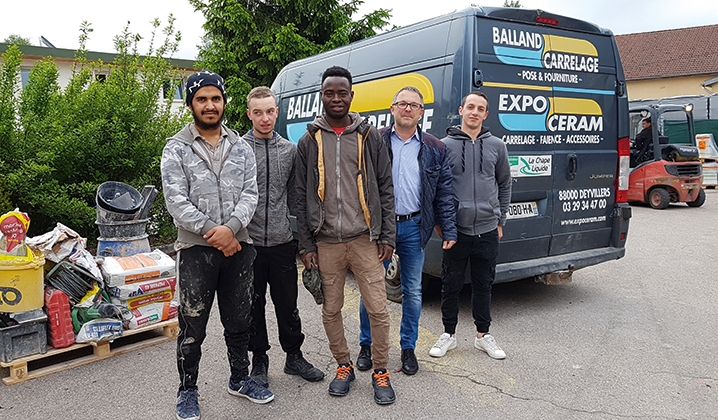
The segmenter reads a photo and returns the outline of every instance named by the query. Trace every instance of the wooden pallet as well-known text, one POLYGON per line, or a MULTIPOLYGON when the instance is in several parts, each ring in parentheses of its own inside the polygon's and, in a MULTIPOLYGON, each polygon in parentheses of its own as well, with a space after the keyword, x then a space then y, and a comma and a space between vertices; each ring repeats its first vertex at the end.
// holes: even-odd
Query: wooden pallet
POLYGON ((31 379, 40 377, 114 356, 130 352, 154 345, 172 340, 177 337, 179 330, 178 322, 175 318, 133 330, 125 330, 122 337, 111 342, 105 341, 94 343, 75 344, 66 348, 56 349, 50 347, 45 354, 38 354, 20 358, 7 362, 0 362, 0 367, 9 368, 9 376, 1 379, 7 386, 31 379), (93 352, 88 354, 91 347, 93 352))

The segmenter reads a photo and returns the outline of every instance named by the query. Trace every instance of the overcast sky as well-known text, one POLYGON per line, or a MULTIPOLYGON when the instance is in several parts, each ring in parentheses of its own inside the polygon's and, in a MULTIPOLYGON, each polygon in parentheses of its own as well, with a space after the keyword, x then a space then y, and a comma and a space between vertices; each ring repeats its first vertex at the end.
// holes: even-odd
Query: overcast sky
MULTIPOLYGON (((170 12, 175 15, 177 27, 183 35, 179 51, 174 58, 195 59, 202 34, 203 15, 195 12, 186 0, 128 0, 105 4, 87 0, 33 0, 28 2, 5 0, 0 21, 0 42, 13 33, 29 39, 35 45, 39 45, 39 37, 43 36, 58 48, 78 48, 79 27, 84 20, 90 22, 94 30, 87 44, 89 51, 114 52, 113 38, 130 22, 130 30, 149 39, 151 28, 150 21, 157 17, 165 22, 170 12)), ((524 8, 537 9, 585 20, 611 30, 616 34, 622 34, 718 24, 718 0, 652 0, 642 1, 620 0, 520 0, 524 8)), ((469 7, 473 1, 455 0, 366 0, 360 12, 364 13, 381 7, 393 9, 391 23, 398 26, 405 26, 432 17, 469 7)), ((473 0, 474 4, 485 6, 500 6, 504 0, 479 1, 473 0)), ((140 46, 140 53, 146 53, 147 45, 144 41, 140 46)))

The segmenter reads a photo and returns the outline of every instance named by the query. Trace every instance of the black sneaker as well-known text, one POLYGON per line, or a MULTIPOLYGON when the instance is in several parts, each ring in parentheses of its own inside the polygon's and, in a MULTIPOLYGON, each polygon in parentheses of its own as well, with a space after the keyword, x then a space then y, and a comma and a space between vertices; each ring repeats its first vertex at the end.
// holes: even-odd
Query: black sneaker
POLYGON ((357 360, 356 366, 358 370, 363 371, 368 370, 372 368, 372 361, 371 346, 362 346, 357 360))
POLYGON ((334 380, 330 383, 328 391, 330 395, 337 396, 344 396, 348 394, 350 389, 351 383, 355 378, 353 366, 350 361, 348 364, 343 364, 338 366, 334 380))
POLYGON ((269 386, 268 379, 268 371, 269 359, 267 354, 254 354, 252 360, 252 368, 250 376, 256 382, 266 388, 269 386))
POLYGON ((415 355, 414 349, 403 349, 401 357, 402 366, 401 368, 402 372, 408 375, 413 375, 417 373, 419 369, 418 362, 415 355))
POLYGON ((311 382, 316 382, 321 380, 326 376, 323 372, 315 367, 305 359, 301 352, 294 354, 287 354, 284 372, 287 374, 300 376, 304 379, 311 382))
POLYGON ((389 372, 385 369, 375 369, 375 370, 372 376, 372 383, 374 390, 374 399, 377 404, 382 405, 386 405, 394 403, 396 398, 395 393, 390 383, 389 372))

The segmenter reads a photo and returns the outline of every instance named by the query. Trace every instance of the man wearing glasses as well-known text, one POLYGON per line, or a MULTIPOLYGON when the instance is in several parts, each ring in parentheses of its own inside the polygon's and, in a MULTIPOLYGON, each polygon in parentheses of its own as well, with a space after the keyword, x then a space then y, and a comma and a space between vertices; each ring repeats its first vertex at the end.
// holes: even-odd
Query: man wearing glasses
MULTIPOLYGON (((443 239, 442 247, 449 250, 456 241, 455 210, 453 203, 452 177, 446 146, 439 140, 430 134, 423 132, 418 124, 424 113, 423 96, 419 90, 411 85, 399 90, 395 95, 390 109, 394 120, 393 125, 380 131, 387 146, 392 163, 392 177, 394 185, 397 235, 396 240, 396 252, 399 258, 402 293, 402 315, 400 334, 402 372, 408 375, 416 374, 419 368, 415 352, 422 301, 422 271, 424 263, 424 250, 435 226, 443 239)), ((360 353, 356 363, 359 370, 367 370, 372 367, 371 346, 372 342, 369 318, 363 302, 360 306, 360 353)))
POLYGON ((299 141, 296 162, 297 226, 301 259, 305 267, 317 266, 321 272, 324 298, 322 318, 332 354, 338 364, 335 378, 329 385, 329 395, 346 396, 355 375, 345 335, 342 314, 345 278, 349 269, 353 272, 370 320, 374 350, 374 370, 372 379, 376 404, 392 404, 395 400, 395 394, 391 386, 387 369, 389 349, 389 315, 387 311, 383 261, 391 258, 396 236, 391 164, 387 149, 378 132, 356 113, 349 110, 353 97, 351 73, 346 69, 337 66, 328 68, 323 74, 321 95, 325 113, 316 118, 299 141))

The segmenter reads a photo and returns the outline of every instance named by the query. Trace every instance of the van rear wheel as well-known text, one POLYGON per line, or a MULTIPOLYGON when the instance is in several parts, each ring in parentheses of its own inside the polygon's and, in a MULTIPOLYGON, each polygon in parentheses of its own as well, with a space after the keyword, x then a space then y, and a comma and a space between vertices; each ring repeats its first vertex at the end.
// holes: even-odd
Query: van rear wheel
POLYGON ((685 203, 690 207, 699 207, 703 205, 705 201, 706 197, 704 189, 700 189, 697 197, 694 201, 685 203))
POLYGON ((657 209, 663 209, 667 208, 670 202, 670 195, 666 189, 660 188, 655 188, 649 192, 648 202, 652 208, 657 209))

